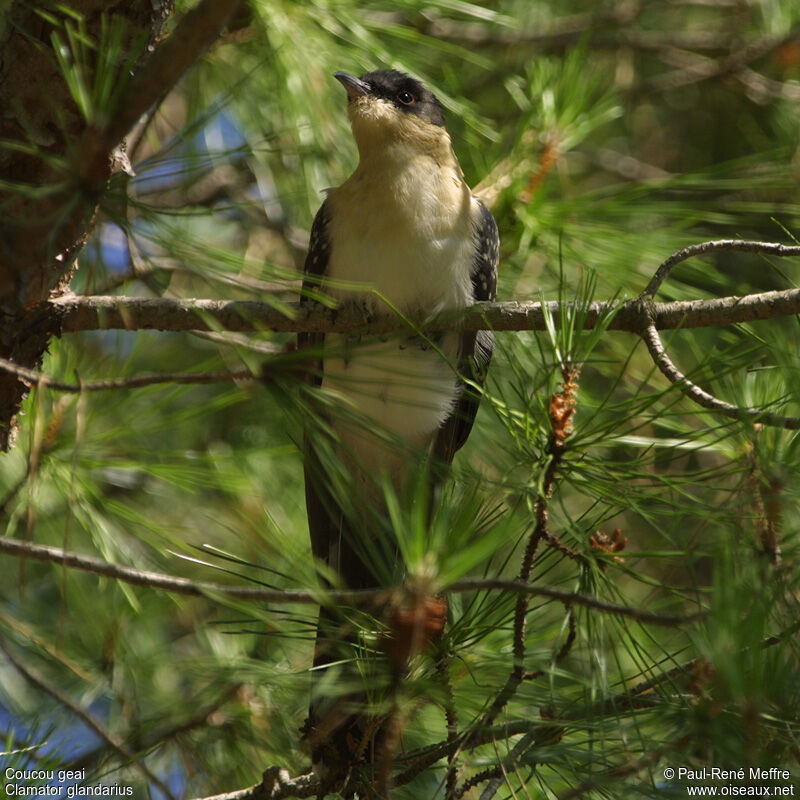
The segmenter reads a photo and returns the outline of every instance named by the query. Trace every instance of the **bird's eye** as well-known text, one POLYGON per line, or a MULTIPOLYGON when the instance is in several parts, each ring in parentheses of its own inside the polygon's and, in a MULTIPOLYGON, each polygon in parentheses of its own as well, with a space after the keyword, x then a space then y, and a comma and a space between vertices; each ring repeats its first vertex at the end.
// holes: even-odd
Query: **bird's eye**
POLYGON ((401 104, 409 106, 414 104, 417 101, 414 95, 407 91, 402 91, 397 94, 397 99, 401 104))

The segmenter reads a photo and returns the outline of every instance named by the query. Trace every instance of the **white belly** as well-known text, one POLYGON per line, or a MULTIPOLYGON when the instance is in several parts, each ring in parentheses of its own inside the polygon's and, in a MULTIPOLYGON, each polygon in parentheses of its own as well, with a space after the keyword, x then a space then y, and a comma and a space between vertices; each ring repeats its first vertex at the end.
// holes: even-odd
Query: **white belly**
MULTIPOLYGON (((390 313, 392 306, 404 313, 434 313, 443 309, 464 307, 471 302, 472 232, 472 201, 467 193, 465 202, 444 209, 431 194, 429 209, 409 219, 406 206, 398 207, 396 197, 387 198, 386 207, 366 206, 357 213, 337 214, 339 201, 357 202, 358 198, 346 185, 332 193, 331 250, 327 274, 329 282, 327 290, 344 302, 364 303, 375 313, 390 313)), ((433 346, 421 347, 421 339, 415 338, 326 336, 326 349, 334 355, 325 359, 323 386, 341 395, 344 407, 354 413, 351 421, 339 416, 334 425, 343 444, 370 472, 402 473, 402 462, 408 460, 408 453, 402 454, 403 444, 416 448, 427 448, 452 410, 457 397, 456 363, 458 335, 450 332, 433 346)))
POLYGON ((353 409, 367 418, 367 423, 412 442, 420 442, 435 432, 451 412, 456 398, 456 377, 454 360, 456 355, 455 334, 449 334, 439 346, 440 351, 423 345, 420 339, 391 339, 384 341, 371 337, 355 341, 343 335, 329 335, 326 340, 326 350, 337 354, 325 360, 323 385, 345 396, 353 409))

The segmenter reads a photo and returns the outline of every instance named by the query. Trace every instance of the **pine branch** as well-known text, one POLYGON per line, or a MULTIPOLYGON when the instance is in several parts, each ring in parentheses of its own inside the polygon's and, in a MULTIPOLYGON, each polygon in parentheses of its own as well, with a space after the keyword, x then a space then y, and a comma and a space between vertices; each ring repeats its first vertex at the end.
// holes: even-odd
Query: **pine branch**
MULTIPOLYGON (((372 601, 376 606, 384 604, 392 589, 306 591, 297 589, 278 590, 204 582, 109 563, 94 557, 82 555, 59 548, 0 536, 0 552, 101 575, 135 585, 146 586, 185 595, 204 596, 217 594, 238 599, 272 603, 318 604, 324 601, 355 606, 372 601)), ((442 592, 458 593, 495 590, 525 595, 546 597, 570 605, 580 606, 650 624, 670 627, 689 624, 703 617, 704 612, 687 615, 661 615, 644 611, 640 608, 617 605, 589 596, 549 587, 530 584, 516 580, 494 579, 462 579, 442 588, 442 592)))
MULTIPOLYGON (((564 311, 557 302, 525 302, 478 303, 466 309, 407 320, 396 314, 370 318, 355 304, 334 309, 313 303, 275 303, 251 301, 184 300, 167 298, 83 297, 67 295, 40 306, 42 318, 57 318, 61 332, 111 328, 209 332, 221 329, 240 332, 262 330, 282 332, 345 332, 358 330, 366 334, 386 333, 409 327, 434 331, 457 327, 462 330, 546 330, 548 315, 556 321, 564 311)), ((642 337, 657 368, 690 399, 706 408, 734 418, 758 420, 761 424, 800 430, 800 417, 783 416, 760 408, 743 408, 719 399, 694 384, 672 363, 658 335, 658 330, 703 327, 773 319, 800 313, 800 288, 698 301, 653 302, 652 298, 676 266, 692 257, 723 251, 758 253, 779 257, 800 256, 800 247, 767 242, 732 240, 714 240, 688 246, 666 258, 638 298, 623 302, 593 302, 585 313, 584 329, 591 329, 602 322, 609 329, 636 333, 642 337)), ((166 382, 202 383, 255 378, 251 372, 144 376, 74 386, 48 377, 2 357, 0 369, 21 379, 25 385, 46 383, 56 390, 71 392, 132 388, 166 382)))
MULTIPOLYGON (((181 331, 187 330, 252 332, 259 331, 326 333, 359 330, 367 334, 396 331, 406 327, 401 319, 388 313, 377 318, 367 318, 361 310, 352 306, 332 308, 312 303, 298 303, 218 300, 64 295, 41 306, 44 317, 50 312, 62 333, 106 329, 181 331)), ((771 319, 800 313, 800 289, 783 290, 706 300, 653 303, 648 309, 657 330, 716 326, 771 319)), ((591 329, 612 310, 615 314, 607 328, 642 334, 651 321, 643 319, 640 301, 651 298, 676 266, 689 258, 716 252, 739 251, 782 257, 800 256, 800 247, 767 242, 734 240, 714 240, 688 246, 674 253, 662 263, 638 299, 624 302, 593 302, 588 308, 584 326, 591 329)), ((544 305, 558 321, 559 303, 511 302, 479 303, 461 311, 416 318, 411 322, 428 330, 442 330, 456 325, 463 330, 491 329, 496 331, 546 330, 544 305)))
MULTIPOLYGON (((403 321, 389 314, 369 319, 357 308, 346 306, 334 309, 307 303, 281 303, 280 308, 268 302, 248 301, 68 295, 48 302, 48 307, 61 322, 61 333, 100 330, 218 331, 251 332, 269 330, 276 332, 342 333, 358 330, 366 334, 381 334, 405 329, 403 321)), ((788 289, 746 295, 700 300, 653 303, 651 308, 657 330, 701 328, 775 319, 800 314, 800 289, 788 289)), ((415 318, 414 324, 432 331, 458 326, 461 330, 542 331, 546 329, 544 305, 557 320, 560 306, 556 301, 542 302, 505 301, 493 303, 477 303, 459 312, 446 312, 427 318, 415 318)), ((640 307, 635 300, 620 302, 592 302, 587 311, 585 329, 592 329, 610 310, 615 313, 607 329, 637 333, 643 330, 640 307)))
MULTIPOLYGON (((561 544, 548 530, 549 514, 549 501, 554 491, 559 470, 566 452, 566 445, 573 428, 577 383, 580 367, 570 364, 562 364, 563 384, 562 391, 553 395, 550 404, 550 415, 551 432, 545 453, 546 466, 540 479, 540 487, 536 499, 534 513, 535 523, 525 549, 519 575, 518 582, 528 585, 530 579, 538 546, 542 540, 553 546, 554 540, 561 544)), ((521 594, 517 597, 514 615, 512 648, 513 654, 513 667, 504 685, 474 729, 479 730, 491 725, 516 692, 526 675, 525 664, 527 618, 529 595, 521 594)), ((560 546, 554 549, 564 551, 560 546)))

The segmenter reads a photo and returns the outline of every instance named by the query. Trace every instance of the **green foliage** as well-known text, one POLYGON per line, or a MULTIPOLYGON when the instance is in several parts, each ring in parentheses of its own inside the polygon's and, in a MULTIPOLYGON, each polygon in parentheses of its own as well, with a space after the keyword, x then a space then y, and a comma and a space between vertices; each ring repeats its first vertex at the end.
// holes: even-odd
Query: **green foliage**
MULTIPOLYGON (((722 237, 789 241, 798 236, 796 101, 757 92, 742 71, 691 81, 692 65, 736 53, 737 43, 794 32, 799 14, 794 2, 723 4, 640 3, 635 20, 614 18, 616 6, 520 0, 474 3, 440 0, 293 2, 252 2, 242 28, 214 47, 164 100, 129 153, 137 176, 112 180, 72 287, 79 292, 268 300, 286 313, 298 295, 306 232, 325 188, 343 181, 357 159, 334 70, 405 69, 426 80, 442 99, 464 173, 491 202, 503 239, 499 299, 560 301, 544 332, 500 333, 477 426, 436 499, 430 525, 424 487, 411 502, 379 484, 390 510, 364 542, 379 574, 431 595, 464 578, 514 579, 544 503, 550 537, 539 542, 530 582, 637 610, 671 616, 705 612, 696 622, 662 626, 536 595, 528 600, 523 679, 489 726, 480 724, 514 670, 515 594, 486 587, 449 595, 447 627, 436 644, 414 659, 397 695, 382 638, 392 633, 385 613, 342 612, 359 633, 355 656, 383 710, 395 702, 404 719, 393 798, 447 798, 446 758, 402 784, 423 748, 446 740, 448 706, 466 740, 458 756, 459 782, 502 764, 497 797, 677 797, 683 789, 663 778, 665 766, 779 767, 799 773, 798 606, 800 433, 720 417, 694 404, 663 378, 635 336, 606 329, 610 319, 582 330, 591 301, 636 297, 668 254, 692 242, 722 237), (574 403, 562 453, 554 445, 554 402, 574 403), (733 44, 688 46, 681 37, 728 33, 733 44), (569 367, 581 369, 571 401, 564 384, 569 367)), ((315 427, 334 493, 356 513, 362 504, 347 469, 324 444, 324 417, 354 421, 355 409, 297 379, 304 366, 286 334, 200 335, 138 331, 71 334, 53 341, 44 372, 74 382, 142 374, 259 367, 277 351, 284 356, 261 383, 164 386, 67 396, 41 385, 27 399, 20 443, 0 463, 1 533, 137 567, 205 581, 322 592, 308 546, 302 480, 302 426, 315 427)), ((258 784, 267 765, 304 773, 310 759, 299 732, 307 712, 316 607, 164 593, 51 564, 3 557, 0 644, 97 719, 151 770, 187 798, 258 784)), ((665 347, 689 378, 731 403, 798 415, 797 319, 665 333, 665 347)), ((44 759, 157 797, 152 781, 0 655, 1 767, 31 768, 26 748, 46 743, 44 759)), ((121 32, 111 18, 100 42, 86 40, 79 15, 55 13, 57 64, 87 122, 100 123, 126 84, 121 32)), ((724 252, 680 264, 659 292, 660 301, 745 294, 796 284, 797 262, 724 252)), ((780 86, 799 79, 795 34, 747 66, 780 86)), ((397 587, 391 603, 407 602, 409 588, 397 587)), ((463 796, 481 798, 488 779, 463 796)))

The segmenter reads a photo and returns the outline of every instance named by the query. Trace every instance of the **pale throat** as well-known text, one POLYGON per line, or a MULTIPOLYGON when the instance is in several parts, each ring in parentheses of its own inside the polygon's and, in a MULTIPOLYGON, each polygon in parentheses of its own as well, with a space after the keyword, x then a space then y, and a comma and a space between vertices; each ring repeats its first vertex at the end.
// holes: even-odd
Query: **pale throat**
MULTIPOLYGON (((361 156, 358 167, 348 180, 328 194, 332 212, 331 240, 335 242, 328 271, 334 294, 345 300, 363 294, 356 288, 336 288, 336 281, 356 282, 378 291, 390 302, 405 310, 420 309, 434 311, 449 307, 461 307, 469 302, 474 205, 445 130, 429 125, 410 124, 422 129, 424 136, 411 136, 419 130, 403 131, 406 135, 389 136, 383 127, 370 120, 354 126, 361 156)), ((378 309, 381 300, 365 293, 359 298, 378 309)))

